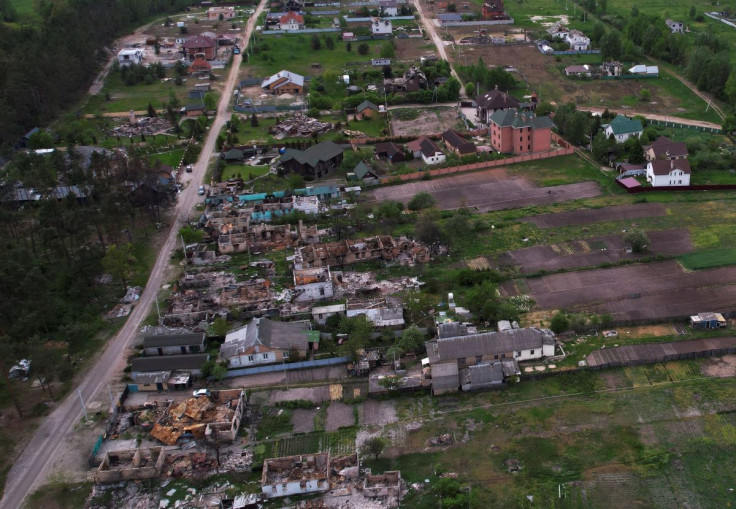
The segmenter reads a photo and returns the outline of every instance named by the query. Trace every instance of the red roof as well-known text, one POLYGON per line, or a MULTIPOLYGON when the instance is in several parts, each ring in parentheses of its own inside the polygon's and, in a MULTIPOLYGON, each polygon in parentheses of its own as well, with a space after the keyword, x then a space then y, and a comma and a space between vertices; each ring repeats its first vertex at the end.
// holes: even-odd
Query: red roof
POLYGON ((638 187, 641 185, 635 178, 631 177, 626 177, 628 178, 621 179, 619 182, 626 188, 633 188, 638 187))
POLYGON ((283 16, 279 20, 281 24, 287 24, 290 20, 294 20, 297 24, 304 24, 304 17, 298 14, 293 11, 290 11, 283 16))
POLYGON ((191 37, 187 38, 183 44, 183 48, 188 49, 196 49, 214 47, 216 46, 216 42, 212 38, 202 35, 196 35, 191 37))

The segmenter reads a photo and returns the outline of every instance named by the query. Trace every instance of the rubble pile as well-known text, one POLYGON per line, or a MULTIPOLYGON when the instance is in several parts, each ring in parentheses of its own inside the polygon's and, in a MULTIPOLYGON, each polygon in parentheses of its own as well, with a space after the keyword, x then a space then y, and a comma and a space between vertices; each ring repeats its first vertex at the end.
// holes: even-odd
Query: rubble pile
POLYGON ((127 137, 145 135, 151 135, 161 133, 167 131, 173 127, 169 120, 161 117, 140 117, 132 125, 127 118, 118 120, 119 124, 111 129, 108 133, 112 136, 122 136, 127 137))
POLYGON ((322 122, 316 119, 307 116, 301 113, 296 114, 269 128, 269 133, 273 135, 275 139, 280 140, 289 137, 310 137, 314 135, 323 134, 334 129, 334 124, 327 122, 322 122))
POLYGON ((418 288, 422 283, 418 281, 418 277, 404 277, 388 279, 377 281, 374 273, 366 272, 344 272, 336 271, 332 273, 335 284, 335 297, 337 298, 382 295, 389 295, 397 293, 413 288, 418 288))
POLYGON ((191 477, 209 473, 217 467, 216 458, 208 456, 205 452, 196 452, 174 457, 167 459, 167 463, 165 471, 165 476, 177 478, 185 476, 191 477))
POLYGON ((364 133, 360 131, 344 129, 343 128, 342 132, 345 136, 350 137, 366 137, 368 136, 364 133))

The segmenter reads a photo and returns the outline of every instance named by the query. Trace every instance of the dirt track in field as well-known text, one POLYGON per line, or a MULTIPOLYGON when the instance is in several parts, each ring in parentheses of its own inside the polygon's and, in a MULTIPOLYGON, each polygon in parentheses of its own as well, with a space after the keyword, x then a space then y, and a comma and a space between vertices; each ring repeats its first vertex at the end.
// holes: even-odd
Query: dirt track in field
POLYGON ((369 196, 376 201, 393 200, 407 204, 418 192, 428 192, 436 199, 438 209, 448 210, 466 207, 482 212, 561 202, 598 196, 601 192, 596 182, 584 182, 573 184, 541 188, 521 177, 507 176, 505 169, 501 168, 433 180, 415 182, 377 189, 369 196))
POLYGON ((620 320, 648 320, 684 317, 702 311, 725 311, 736 306, 736 267, 730 267, 693 272, 686 272, 675 260, 654 263, 559 274, 508 282, 502 284, 502 292, 506 295, 525 293, 534 298, 539 309, 555 309, 584 310, 597 313, 607 313, 620 320))

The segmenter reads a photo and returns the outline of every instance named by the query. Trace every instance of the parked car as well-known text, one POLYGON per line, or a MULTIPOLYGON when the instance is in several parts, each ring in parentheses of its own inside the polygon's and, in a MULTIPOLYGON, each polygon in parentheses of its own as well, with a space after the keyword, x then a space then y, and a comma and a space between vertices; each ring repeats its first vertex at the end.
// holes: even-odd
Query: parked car
POLYGON ((199 186, 198 192, 198 196, 199 195, 201 196, 205 194, 205 187, 203 186, 199 186))
POLYGON ((193 392, 193 396, 196 397, 204 396, 208 397, 212 396, 209 389, 198 389, 193 392))
POLYGON ((191 173, 193 170, 193 166, 191 164, 186 166, 186 172, 191 173))

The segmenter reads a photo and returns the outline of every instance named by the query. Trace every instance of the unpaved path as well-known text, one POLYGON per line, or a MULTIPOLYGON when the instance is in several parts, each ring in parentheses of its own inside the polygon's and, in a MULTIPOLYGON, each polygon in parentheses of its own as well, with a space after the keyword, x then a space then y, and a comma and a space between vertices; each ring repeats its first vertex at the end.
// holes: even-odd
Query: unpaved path
POLYGON ((460 92, 460 97, 465 97, 466 94, 464 86, 451 61, 447 56, 444 43, 437 33, 436 26, 427 16, 421 3, 420 0, 414 0, 415 7, 426 30, 436 47, 440 58, 446 60, 450 65, 451 72, 452 76, 456 78, 461 85, 460 92))
MULTIPOLYGON (((641 116, 647 119, 665 122, 673 122, 698 127, 721 129, 721 125, 715 123, 697 120, 683 118, 675 116, 669 115, 656 114, 627 109, 621 109, 617 111, 613 109, 609 108, 610 112, 620 113, 629 116, 636 115, 641 116)), ((604 112, 604 108, 589 107, 577 105, 577 109, 583 111, 587 111, 600 114, 604 112)))
MULTIPOLYGON (((176 246, 181 220, 185 219, 199 199, 196 188, 202 183, 209 162, 215 151, 215 142, 218 134, 228 117, 229 102, 238 76, 242 55, 235 55, 218 107, 217 116, 210 128, 201 153, 192 173, 188 174, 188 184, 180 195, 167 239, 162 246, 148 282, 138 303, 117 335, 112 338, 98 358, 97 363, 90 368, 77 386, 86 401, 92 401, 102 390, 106 391, 107 380, 118 380, 125 364, 124 353, 136 336, 141 324, 148 314, 164 279, 171 251, 176 246)), ((27 495, 36 487, 43 483, 57 456, 65 454, 64 444, 74 444, 65 440, 82 417, 78 396, 73 390, 42 423, 8 474, 5 493, 0 503, 0 508, 15 509, 21 507, 27 495)), ((266 0, 261 0, 256 11, 245 26, 243 53, 246 48, 257 19, 264 10, 266 0)))

